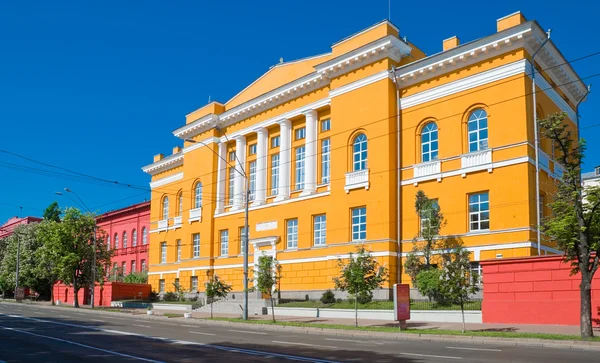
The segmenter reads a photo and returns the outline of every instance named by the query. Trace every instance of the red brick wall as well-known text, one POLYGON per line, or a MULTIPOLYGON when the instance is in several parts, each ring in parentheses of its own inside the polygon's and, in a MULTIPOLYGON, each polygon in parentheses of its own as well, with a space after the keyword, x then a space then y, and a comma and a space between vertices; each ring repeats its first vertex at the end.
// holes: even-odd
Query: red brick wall
MULTIPOLYGON (((562 256, 544 256, 527 258, 486 261, 482 261, 484 286, 483 293, 482 318, 484 323, 540 324, 579 325, 580 299, 579 291, 580 275, 570 276, 570 265, 562 262, 562 256)), ((592 316, 595 325, 600 325, 600 274, 597 273, 592 286, 592 316)))
MULTIPOLYGON (((130 284, 115 282, 106 282, 103 286, 97 285, 95 288, 95 306, 110 306, 112 301, 123 300, 131 300, 135 297, 137 299, 140 292, 142 293, 142 299, 148 299, 151 291, 151 285, 147 284, 130 284)), ((69 286, 60 283, 53 286, 54 292, 54 299, 60 301, 64 304, 73 304, 74 299, 73 288, 69 286)), ((88 304, 87 294, 89 289, 82 288, 78 292, 79 304, 88 304)))

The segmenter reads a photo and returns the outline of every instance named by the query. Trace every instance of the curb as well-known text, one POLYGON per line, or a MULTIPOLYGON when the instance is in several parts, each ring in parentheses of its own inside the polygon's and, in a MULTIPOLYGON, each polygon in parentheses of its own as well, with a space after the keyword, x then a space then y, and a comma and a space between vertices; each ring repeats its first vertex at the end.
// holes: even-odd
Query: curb
MULTIPOLYGON (((297 333, 316 334, 345 337, 376 337, 394 340, 408 340, 461 342, 477 344, 492 344, 508 346, 524 346, 566 349, 600 351, 600 342, 567 340, 550 340, 534 338, 513 338, 497 337, 463 336, 446 335, 440 334, 400 333, 368 331, 361 331, 321 328, 315 327, 306 327, 260 324, 202 319, 196 318, 189 319, 179 318, 169 318, 161 316, 142 314, 134 314, 86 309, 81 310, 104 316, 113 316, 117 314, 130 317, 131 319, 154 320, 167 321, 171 320, 182 321, 192 324, 210 326, 241 326, 260 330, 275 331, 288 331, 297 333)), ((39 308, 53 310, 63 310, 65 307, 30 304, 25 305, 39 308)), ((12 302, 0 302, 0 304, 15 305, 21 306, 23 304, 12 302)))

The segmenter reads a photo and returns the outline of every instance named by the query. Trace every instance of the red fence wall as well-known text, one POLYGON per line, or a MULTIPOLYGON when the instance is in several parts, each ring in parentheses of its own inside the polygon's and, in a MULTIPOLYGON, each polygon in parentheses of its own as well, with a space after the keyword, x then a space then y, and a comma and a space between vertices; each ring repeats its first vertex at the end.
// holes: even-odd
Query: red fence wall
MULTIPOLYGON (((147 284, 131 284, 116 282, 107 282, 102 286, 96 284, 95 291, 95 306, 110 306, 112 301, 123 300, 139 299, 141 294, 142 299, 147 300, 151 292, 151 285, 147 284)), ((54 300, 59 301, 64 304, 73 304, 74 298, 73 288, 61 283, 53 285, 54 293, 54 300)), ((78 291, 78 299, 80 304, 89 304, 89 288, 83 288, 78 291)))
MULTIPOLYGON (((539 324, 579 325, 580 307, 580 295, 579 291, 580 275, 570 276, 570 265, 563 263, 561 256, 543 256, 536 257, 486 261, 482 261, 484 286, 483 293, 482 318, 484 323, 539 324)), ((597 273, 592 284, 592 316, 595 325, 600 325, 600 274, 597 273)))

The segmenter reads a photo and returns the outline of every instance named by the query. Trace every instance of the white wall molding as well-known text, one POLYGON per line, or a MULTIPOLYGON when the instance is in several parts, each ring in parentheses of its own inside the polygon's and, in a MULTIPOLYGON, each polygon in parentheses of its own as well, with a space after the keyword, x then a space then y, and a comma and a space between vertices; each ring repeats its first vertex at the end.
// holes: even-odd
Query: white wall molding
POLYGON ((392 76, 389 70, 385 70, 364 78, 357 81, 352 82, 348 84, 329 91, 329 97, 332 98, 357 89, 366 86, 384 79, 391 79, 392 76))
MULTIPOLYGON (((520 248, 537 248, 537 243, 529 241, 524 242, 515 242, 511 243, 497 244, 478 246, 466 246, 467 250, 474 253, 474 257, 480 256, 481 251, 498 250, 520 248)), ((542 250, 556 254, 562 254, 562 252, 547 246, 541 245, 540 247, 542 250)), ((402 252, 401 256, 406 257, 411 252, 402 252)), ((433 252, 435 254, 439 254, 442 252, 438 250, 433 252)))
POLYGON ((184 154, 203 147, 213 144, 213 143, 218 144, 221 140, 217 137, 210 137, 206 139, 195 143, 191 145, 186 147, 182 150, 184 154))
POLYGON ((183 172, 181 172, 162 178, 161 178, 151 182, 150 184, 150 188, 152 189, 178 181, 182 179, 183 179, 183 172))
MULTIPOLYGON (((330 195, 330 190, 325 192, 317 193, 301 197, 297 197, 258 206, 250 206, 249 209, 251 211, 260 209, 267 208, 278 205, 291 203, 298 202, 310 199, 322 197, 330 195)), ((237 214, 244 213, 244 209, 240 210, 232 211, 217 214, 213 218, 217 218, 237 214)))
POLYGON ((181 152, 168 156, 158 161, 143 167, 142 168, 143 171, 153 176, 158 173, 175 168, 179 166, 183 165, 183 154, 184 153, 181 152))

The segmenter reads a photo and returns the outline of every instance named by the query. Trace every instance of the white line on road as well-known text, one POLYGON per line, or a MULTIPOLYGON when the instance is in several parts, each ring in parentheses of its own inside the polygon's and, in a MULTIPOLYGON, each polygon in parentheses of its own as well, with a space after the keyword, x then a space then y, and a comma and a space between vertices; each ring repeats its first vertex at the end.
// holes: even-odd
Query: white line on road
POLYGON ((67 318, 71 318, 69 316, 63 315, 59 315, 59 317, 67 318))
POLYGON ((85 348, 99 351, 123 357, 130 358, 143 361, 157 363, 165 363, 165 362, 144 358, 127 354, 117 352, 87 345, 67 340, 49 336, 34 333, 17 329, 1 326, 0 327, 2 329, 7 330, 37 337, 61 342, 85 348))
POLYGON ((445 347, 448 349, 464 350, 481 351, 502 352, 501 351, 503 350, 497 349, 479 348, 460 347, 445 347))
POLYGON ((179 325, 183 327, 188 327, 195 328, 198 326, 194 325, 189 325, 181 324, 183 325, 179 325))
POLYGON ((293 342, 279 341, 272 341, 273 343, 291 345, 295 345, 313 347, 319 347, 331 349, 337 349, 339 348, 335 346, 319 345, 304 343, 293 342))
POLYGON ((261 332, 252 331, 238 330, 229 330, 227 331, 234 332, 243 333, 252 334, 263 335, 267 335, 267 333, 261 332))
POLYGON ((370 345, 370 342, 361 341, 346 339, 339 339, 329 338, 325 338, 325 340, 332 341, 348 342, 357 343, 369 343, 370 345))
POLYGON ((138 324, 132 324, 133 326, 147 328, 151 328, 150 326, 138 324))
POLYGON ((94 319, 90 319, 88 320, 96 322, 100 322, 104 323, 105 321, 104 320, 94 319))
POLYGON ((193 331, 189 331, 189 333, 193 334, 206 335, 210 336, 214 336, 217 335, 212 333, 208 333, 193 331))
POLYGON ((461 360, 462 358, 463 357, 448 356, 430 355, 425 354, 409 353, 399 353, 402 355, 413 356, 424 357, 435 358, 448 359, 452 359, 461 360))

